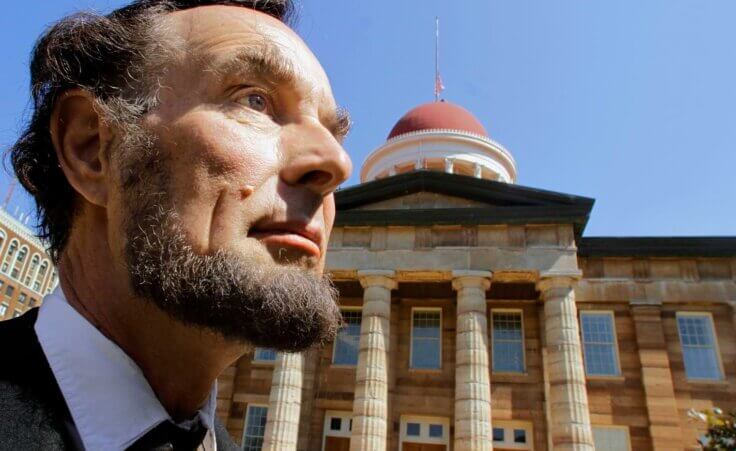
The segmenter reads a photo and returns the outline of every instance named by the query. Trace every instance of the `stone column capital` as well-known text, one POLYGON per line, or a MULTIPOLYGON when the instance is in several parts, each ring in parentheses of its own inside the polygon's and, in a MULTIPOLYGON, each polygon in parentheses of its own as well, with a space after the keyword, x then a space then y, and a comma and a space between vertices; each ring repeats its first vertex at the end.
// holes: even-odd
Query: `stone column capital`
POLYGON ((493 272, 488 271, 466 270, 456 270, 452 272, 453 279, 452 284, 454 291, 459 291, 465 288, 479 288, 486 292, 490 287, 490 280, 493 272))
POLYGON ((383 287, 390 290, 395 290, 397 287, 397 283, 395 279, 395 271, 391 270, 358 270, 358 278, 363 288, 376 287, 383 287))
POLYGON ((537 289, 543 293, 551 289, 560 288, 567 288, 572 289, 582 277, 582 271, 558 272, 551 271, 540 274, 540 278, 537 284, 537 289))

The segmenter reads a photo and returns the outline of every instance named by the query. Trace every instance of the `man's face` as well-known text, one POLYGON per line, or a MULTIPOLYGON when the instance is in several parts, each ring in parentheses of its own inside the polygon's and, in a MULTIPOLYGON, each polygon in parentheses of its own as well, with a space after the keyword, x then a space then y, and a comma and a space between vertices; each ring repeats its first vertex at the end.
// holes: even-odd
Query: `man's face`
POLYGON ((327 77, 313 54, 291 29, 269 16, 240 7, 208 6, 177 12, 166 17, 182 48, 179 61, 174 63, 163 80, 159 108, 147 118, 147 124, 158 138, 158 146, 170 161, 169 194, 194 250, 203 255, 223 250, 277 263, 294 263, 321 271, 324 266, 326 246, 335 216, 333 190, 350 175, 351 162, 340 144, 348 124, 336 107, 327 77))
POLYGON ((215 330, 230 338, 286 350, 300 350, 334 335, 339 319, 333 287, 321 278, 327 244, 335 213, 333 190, 350 175, 351 163, 340 142, 347 129, 346 118, 338 114, 325 73, 303 42, 285 25, 265 15, 240 7, 208 6, 166 15, 163 25, 177 51, 160 83, 159 106, 144 117, 142 133, 129 132, 120 146, 121 192, 110 213, 113 224, 120 224, 125 237, 124 250, 134 291, 181 321, 215 330))

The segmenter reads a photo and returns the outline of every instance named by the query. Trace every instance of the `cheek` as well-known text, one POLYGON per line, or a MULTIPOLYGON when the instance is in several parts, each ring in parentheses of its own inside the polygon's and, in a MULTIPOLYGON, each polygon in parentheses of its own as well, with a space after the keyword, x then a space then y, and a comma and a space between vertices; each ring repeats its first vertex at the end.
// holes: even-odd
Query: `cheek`
POLYGON ((170 195, 176 209, 194 246, 200 249, 210 249, 213 234, 225 239, 232 239, 237 236, 240 225, 247 221, 248 209, 243 209, 241 202, 233 200, 223 204, 223 199, 238 196, 247 185, 256 190, 278 174, 278 137, 231 121, 216 112, 190 112, 173 123, 158 127, 156 131, 162 151, 169 156, 171 171, 170 195))
POLYGON ((176 152, 186 165, 197 166, 207 171, 207 176, 217 178, 233 175, 243 183, 258 185, 276 171, 278 166, 278 136, 253 127, 248 127, 225 118, 219 113, 204 112, 191 114, 177 123, 172 131, 176 141, 176 152))

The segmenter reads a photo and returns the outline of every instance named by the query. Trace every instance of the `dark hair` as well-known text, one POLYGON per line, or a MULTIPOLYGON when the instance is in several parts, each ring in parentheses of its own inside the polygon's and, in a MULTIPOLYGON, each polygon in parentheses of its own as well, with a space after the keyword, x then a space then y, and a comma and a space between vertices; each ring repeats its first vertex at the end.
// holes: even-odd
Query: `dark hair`
POLYGON ((292 0, 138 0, 105 16, 91 13, 81 13, 64 18, 49 28, 38 40, 33 50, 30 66, 32 105, 32 116, 17 142, 9 149, 12 166, 19 181, 34 197, 39 221, 38 235, 47 245, 52 259, 57 262, 68 240, 76 211, 75 200, 76 194, 60 168, 52 142, 49 127, 50 117, 57 99, 66 91, 77 88, 85 89, 94 95, 103 113, 110 115, 106 119, 118 122, 123 126, 138 119, 155 106, 157 100, 150 82, 153 69, 147 58, 157 44, 160 48, 166 43, 152 42, 150 31, 156 18, 169 12, 210 5, 225 5, 246 7, 265 13, 291 25, 294 10, 292 0))

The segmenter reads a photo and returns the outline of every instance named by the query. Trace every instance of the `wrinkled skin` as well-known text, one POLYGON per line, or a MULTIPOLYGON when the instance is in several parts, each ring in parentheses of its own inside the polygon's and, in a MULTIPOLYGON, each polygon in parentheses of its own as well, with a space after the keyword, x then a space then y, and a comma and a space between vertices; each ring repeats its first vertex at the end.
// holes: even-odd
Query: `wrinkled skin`
MULTIPOLYGON (((176 216, 181 233, 192 252, 204 256, 224 254, 262 268, 300 268, 319 277, 324 268, 326 248, 335 215, 333 192, 351 173, 351 163, 340 143, 347 127, 335 104, 326 75, 314 55, 294 32, 277 20, 245 8, 225 6, 206 6, 169 14, 162 18, 162 30, 176 49, 159 82, 159 105, 144 117, 140 128, 155 140, 165 184, 151 187, 164 190, 165 205, 176 216)), ((125 146, 125 133, 101 118, 88 91, 77 90, 67 93, 56 105, 50 128, 61 167, 78 196, 79 211, 68 243, 60 259, 61 284, 69 303, 122 349, 139 365, 158 397, 175 419, 188 417, 205 402, 215 377, 248 349, 243 341, 177 319, 143 297, 131 287, 126 252, 131 210, 130 185, 147 178, 147 173, 131 174, 125 146)))

